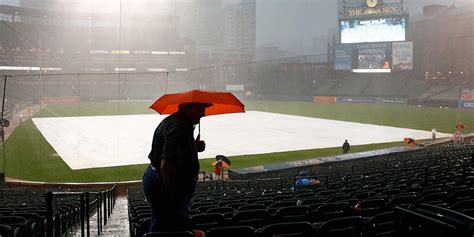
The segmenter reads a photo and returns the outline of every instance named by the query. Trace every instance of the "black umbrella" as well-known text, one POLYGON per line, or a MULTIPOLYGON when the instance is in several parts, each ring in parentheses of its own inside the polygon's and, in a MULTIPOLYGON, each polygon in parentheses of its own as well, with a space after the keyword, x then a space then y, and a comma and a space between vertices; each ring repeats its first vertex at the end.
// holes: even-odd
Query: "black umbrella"
POLYGON ((227 157, 223 155, 217 155, 215 158, 216 161, 222 161, 226 163, 230 166, 231 164, 231 160, 227 157))

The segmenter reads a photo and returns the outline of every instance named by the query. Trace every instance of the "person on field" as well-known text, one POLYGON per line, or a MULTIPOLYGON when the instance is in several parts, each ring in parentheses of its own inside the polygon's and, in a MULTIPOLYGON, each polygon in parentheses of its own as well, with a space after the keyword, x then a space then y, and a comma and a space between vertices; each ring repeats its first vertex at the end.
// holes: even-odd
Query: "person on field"
POLYGON ((190 202, 195 190, 197 182, 199 170, 198 152, 205 151, 205 142, 200 140, 199 136, 194 140, 194 127, 204 115, 205 109, 212 104, 194 103, 186 103, 180 104, 177 112, 168 116, 159 124, 154 133, 151 151, 148 157, 151 163, 144 173, 143 180, 143 186, 145 195, 147 200, 151 206, 151 221, 150 232, 158 232, 186 230, 185 223, 190 202))
POLYGON ((433 128, 431 132, 432 132, 432 141, 434 142, 436 140, 437 130, 436 128, 433 128))
POLYGON ((345 141, 342 146, 343 154, 348 154, 350 149, 350 143, 349 145, 348 140, 345 140, 345 141))

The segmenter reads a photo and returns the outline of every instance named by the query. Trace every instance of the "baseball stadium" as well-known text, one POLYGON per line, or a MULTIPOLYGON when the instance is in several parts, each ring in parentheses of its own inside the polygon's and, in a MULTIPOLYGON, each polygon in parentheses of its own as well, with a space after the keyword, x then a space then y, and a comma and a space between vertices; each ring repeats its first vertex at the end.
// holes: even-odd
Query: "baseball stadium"
POLYGON ((318 1, 273 3, 263 0, 211 0, 203 2, 189 0, 129 1, 0 0, 0 94, 2 101, 0 168, 1 201, 0 214, 0 236, 371 236, 473 236, 474 196, 473 182, 474 128, 473 30, 474 5, 442 4, 426 1, 421 5, 401 0, 341 0, 327 5, 318 1), (149 156, 156 127, 170 115, 151 106, 165 96, 189 92, 221 92, 229 94, 242 104, 241 111, 204 116, 194 129, 194 139, 206 141, 205 150, 199 153, 199 176, 196 189, 186 211, 186 229, 171 231, 150 231, 153 212, 143 188, 144 171, 152 167, 149 156), (316 20, 311 11, 330 6, 334 8, 328 19, 298 36, 299 23, 316 20), (323 40, 314 36, 304 54, 296 52, 307 45, 303 39, 322 32, 315 27, 323 27, 323 40), (276 39, 279 30, 295 35, 276 39))

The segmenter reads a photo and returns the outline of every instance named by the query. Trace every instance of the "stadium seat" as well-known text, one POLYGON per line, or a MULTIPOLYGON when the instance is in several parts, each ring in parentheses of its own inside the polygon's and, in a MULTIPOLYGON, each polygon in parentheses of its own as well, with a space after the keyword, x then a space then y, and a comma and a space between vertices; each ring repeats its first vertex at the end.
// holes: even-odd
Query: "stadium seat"
POLYGON ((228 227, 220 227, 212 228, 206 232, 206 237, 253 237, 255 234, 255 229, 249 226, 230 226, 228 227))
POLYGON ((277 201, 271 204, 270 207, 271 208, 278 208, 292 206, 296 205, 296 201, 294 200, 289 200, 285 201, 277 201))
POLYGON ((252 210, 259 209, 265 209, 266 207, 265 205, 261 204, 249 204, 241 206, 238 209, 238 211, 252 210))
POLYGON ((144 237, 194 237, 193 233, 188 231, 178 231, 176 232, 150 232, 144 235, 144 237))
POLYGON ((219 207, 217 208, 211 208, 207 210, 207 213, 217 213, 224 214, 230 212, 235 212, 233 211, 235 210, 230 207, 219 207))
POLYGON ((256 237, 268 237, 281 236, 304 237, 313 237, 314 233, 313 227, 310 223, 306 222, 290 222, 286 223, 281 223, 271 224, 267 226, 260 228, 256 230, 256 237))
POLYGON ((331 203, 346 199, 349 199, 350 198, 350 194, 338 193, 336 194, 328 195, 326 201, 326 202, 331 203))
POLYGON ((5 225, 7 225, 14 229, 17 228, 18 228, 18 236, 25 236, 28 232, 27 221, 25 218, 18 216, 2 216, 4 217, 0 217, 0 224, 5 225))
POLYGON ((375 215, 366 221, 365 225, 364 236, 375 237, 384 237, 393 236, 394 228, 394 213, 395 212, 391 211, 389 212, 385 212, 375 215))
POLYGON ((397 236, 409 237, 424 236, 441 237, 452 236, 456 236, 455 234, 456 232, 454 227, 446 223, 410 210, 400 207, 395 207, 395 222, 394 235, 397 236))
POLYGON ((295 199, 301 200, 302 199, 311 198, 309 197, 314 197, 314 194, 312 193, 306 192, 304 193, 300 193, 296 195, 295 194, 295 199))
POLYGON ((225 205, 234 209, 234 210, 238 210, 241 206, 247 205, 247 203, 241 202, 240 201, 238 202, 225 205))
POLYGON ((349 217, 345 217, 332 219, 325 222, 320 225, 314 225, 315 229, 316 236, 338 237, 351 236, 356 237, 362 235, 363 225, 363 221, 362 217, 358 216, 353 216, 349 217))
POLYGON ((41 235, 41 234, 44 229, 44 222, 47 220, 35 213, 23 212, 16 212, 11 215, 13 216, 19 216, 25 218, 27 221, 27 234, 31 236, 37 236, 41 235))
POLYGON ((382 198, 377 198, 379 199, 374 199, 362 200, 360 203, 361 211, 360 209, 360 214, 365 217, 369 217, 383 212, 386 211, 385 202, 386 201, 382 198))
POLYGON ((417 199, 415 195, 407 195, 405 196, 398 196, 394 197, 386 204, 388 208, 392 208, 398 206, 406 206, 410 204, 415 204, 417 203, 417 199))
POLYGON ((301 201, 300 205, 306 205, 314 203, 321 203, 325 202, 325 198, 319 197, 308 197, 310 198, 306 198, 302 200, 301 201))
POLYGON ((223 226, 225 223, 225 218, 223 214, 215 213, 206 213, 202 214, 198 214, 190 217, 190 222, 192 226, 193 230, 194 229, 200 230, 205 232, 210 229, 210 228, 223 226))
POLYGON ((354 215, 354 210, 350 207, 348 203, 341 203, 337 202, 335 203, 330 203, 322 205, 314 212, 312 213, 311 222, 321 222, 336 218, 349 216, 354 215))
POLYGON ((433 192, 435 193, 430 193, 423 196, 418 200, 418 203, 432 204, 445 207, 447 206, 447 200, 448 196, 447 192, 433 192))
POLYGON ((451 206, 451 209, 462 213, 469 216, 474 217, 474 201, 473 199, 470 199, 466 200, 462 200, 455 203, 451 206))
POLYGON ((455 236, 470 236, 474 235, 474 218, 468 216, 458 212, 448 209, 433 205, 425 204, 421 204, 412 210, 416 212, 424 215, 444 222, 454 227, 456 232, 455 236))
POLYGON ((242 226, 240 225, 250 226, 254 228, 258 228, 268 224, 270 223, 271 219, 269 212, 265 209, 256 209, 254 210, 250 210, 238 211, 231 217, 230 221, 230 225, 235 226, 242 226))
POLYGON ((18 232, 19 228, 16 228, 16 234, 15 232, 15 228, 10 227, 9 225, 1 224, 0 225, 0 236, 10 237, 14 237, 18 236, 18 232))
POLYGON ((215 208, 219 208, 219 206, 217 205, 204 205, 206 206, 201 206, 197 208, 195 208, 201 212, 201 213, 205 213, 206 212, 210 209, 215 208))
POLYGON ((290 222, 294 222, 309 221, 310 216, 311 212, 310 208, 306 206, 291 206, 289 207, 285 207, 279 208, 276 212, 273 217, 273 223, 290 222))
POLYGON ((139 237, 144 235, 146 233, 150 232, 151 220, 151 218, 145 218, 138 221, 139 222, 134 222, 135 226, 136 226, 132 232, 132 234, 133 232, 135 237, 139 237))
POLYGON ((293 194, 279 194, 281 195, 276 195, 273 197, 273 201, 276 202, 282 200, 294 199, 292 198, 294 197, 293 194))
POLYGON ((352 198, 359 200, 365 199, 369 197, 377 195, 375 194, 377 193, 370 191, 361 191, 351 194, 353 195, 352 198))
POLYGON ((449 195, 448 200, 448 204, 452 205, 453 204, 461 200, 474 199, 474 188, 469 188, 465 189, 460 189, 449 195))

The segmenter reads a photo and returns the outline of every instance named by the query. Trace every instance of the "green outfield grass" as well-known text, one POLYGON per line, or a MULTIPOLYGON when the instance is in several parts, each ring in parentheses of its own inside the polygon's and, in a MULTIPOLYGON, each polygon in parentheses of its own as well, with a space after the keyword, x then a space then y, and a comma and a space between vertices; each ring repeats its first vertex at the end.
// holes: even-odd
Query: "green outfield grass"
MULTIPOLYGON (((460 121, 468 125, 464 133, 474 133, 472 122, 474 120, 474 112, 454 109, 445 109, 399 105, 372 105, 350 104, 317 104, 306 102, 271 102, 259 101, 257 102, 246 102, 246 110, 253 110, 322 118, 400 127, 426 130, 430 130, 435 126, 439 132, 453 133, 455 124, 460 121)), ((21 125, 16 128, 5 143, 5 149, 1 151, 0 155, 5 154, 6 159, 2 159, 0 165, 8 177, 29 180, 53 182, 84 182, 140 180, 146 165, 137 165, 118 167, 89 169, 74 171, 67 166, 42 136, 29 118, 21 125)), ((121 103, 84 103, 76 105, 48 105, 34 116, 38 117, 115 115, 155 113, 147 109, 149 102, 125 102, 121 103)), ((234 168, 239 168, 335 155, 340 153, 340 147, 332 148, 254 155, 232 157, 234 168)), ((372 144, 352 147, 351 152, 365 151, 403 145, 401 141, 393 143, 372 144)), ((210 171, 212 159, 205 159, 200 161, 202 170, 210 171)))

